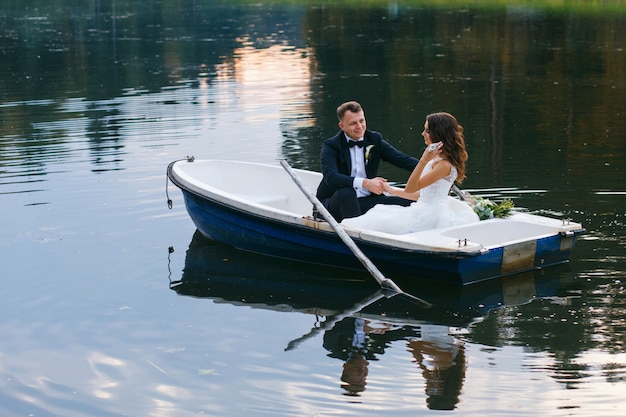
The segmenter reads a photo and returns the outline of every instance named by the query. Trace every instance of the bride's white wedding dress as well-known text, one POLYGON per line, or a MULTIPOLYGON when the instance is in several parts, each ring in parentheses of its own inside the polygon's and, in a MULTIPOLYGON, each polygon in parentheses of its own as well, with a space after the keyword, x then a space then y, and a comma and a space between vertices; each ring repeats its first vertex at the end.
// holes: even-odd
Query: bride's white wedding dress
MULTIPOLYGON (((377 205, 361 216, 344 219, 341 224, 352 228, 374 230, 394 234, 403 234, 432 229, 479 222, 478 216, 468 204, 449 196, 449 192, 457 176, 457 169, 452 166, 449 175, 420 190, 420 196, 417 201, 406 207, 395 205, 377 205)), ((428 162, 423 171, 422 175, 432 170, 433 164, 438 158, 428 162)))

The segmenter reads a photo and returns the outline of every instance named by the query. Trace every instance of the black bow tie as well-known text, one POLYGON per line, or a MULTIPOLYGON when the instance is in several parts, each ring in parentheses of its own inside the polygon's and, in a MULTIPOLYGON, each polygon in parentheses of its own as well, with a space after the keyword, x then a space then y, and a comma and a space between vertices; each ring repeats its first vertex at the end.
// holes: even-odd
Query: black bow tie
POLYGON ((361 149, 364 145, 364 141, 362 140, 359 141, 349 140, 348 143, 349 148, 353 148, 355 146, 361 147, 361 149))

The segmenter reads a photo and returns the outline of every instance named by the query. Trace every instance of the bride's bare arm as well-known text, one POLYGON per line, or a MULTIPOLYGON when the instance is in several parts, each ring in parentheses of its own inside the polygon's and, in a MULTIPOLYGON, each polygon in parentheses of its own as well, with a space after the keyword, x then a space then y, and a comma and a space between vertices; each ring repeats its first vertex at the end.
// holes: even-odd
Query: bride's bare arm
POLYGON ((392 186, 385 182, 384 189, 385 192, 391 195, 396 196, 415 201, 419 199, 420 194, 419 190, 412 192, 408 192, 404 189, 392 186))
POLYGON ((411 175, 404 189, 390 186, 387 183, 384 189, 389 194, 413 200, 419 199, 420 194, 420 190, 432 184, 438 180, 450 174, 451 168, 451 164, 446 160, 441 160, 435 164, 432 170, 422 176, 423 166, 421 161, 411 175))

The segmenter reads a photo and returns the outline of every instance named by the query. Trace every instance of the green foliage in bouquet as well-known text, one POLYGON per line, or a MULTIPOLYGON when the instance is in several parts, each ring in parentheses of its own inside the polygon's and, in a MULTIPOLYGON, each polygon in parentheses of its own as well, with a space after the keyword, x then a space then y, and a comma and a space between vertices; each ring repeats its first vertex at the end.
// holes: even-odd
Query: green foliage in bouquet
POLYGON ((514 203, 509 198, 498 203, 488 199, 480 197, 474 197, 475 203, 473 208, 480 220, 484 220, 492 218, 505 218, 511 215, 511 211, 514 207, 514 203))

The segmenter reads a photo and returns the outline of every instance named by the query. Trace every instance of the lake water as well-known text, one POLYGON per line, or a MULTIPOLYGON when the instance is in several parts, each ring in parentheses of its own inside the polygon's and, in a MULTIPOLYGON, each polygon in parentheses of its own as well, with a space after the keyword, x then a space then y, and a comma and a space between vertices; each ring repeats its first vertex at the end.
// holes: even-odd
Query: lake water
MULTIPOLYGON (((626 383, 626 167, 625 8, 622 3, 568 2, 568 6, 466 2, 445 7, 422 2, 266 3, 203 1, 12 1, 0 7, 0 219, 3 284, 0 290, 0 416, 440 416, 622 416, 626 383), (309 266, 242 253, 199 237, 184 208, 180 191, 165 181, 167 163, 188 156, 273 163, 285 157, 294 167, 317 169, 320 142, 337 132, 335 106, 352 98, 364 104, 369 126, 406 153, 421 154, 423 118, 432 111, 449 110, 464 125, 470 158, 464 189, 478 195, 512 198, 518 207, 573 219, 587 227, 568 265, 466 288, 446 287, 428 283, 403 283, 403 289, 434 304, 430 309, 395 297, 378 299, 376 282, 366 273, 309 266), (174 203, 168 210, 166 190, 174 203)), ((406 174, 387 167, 383 175, 402 183, 406 174)))

